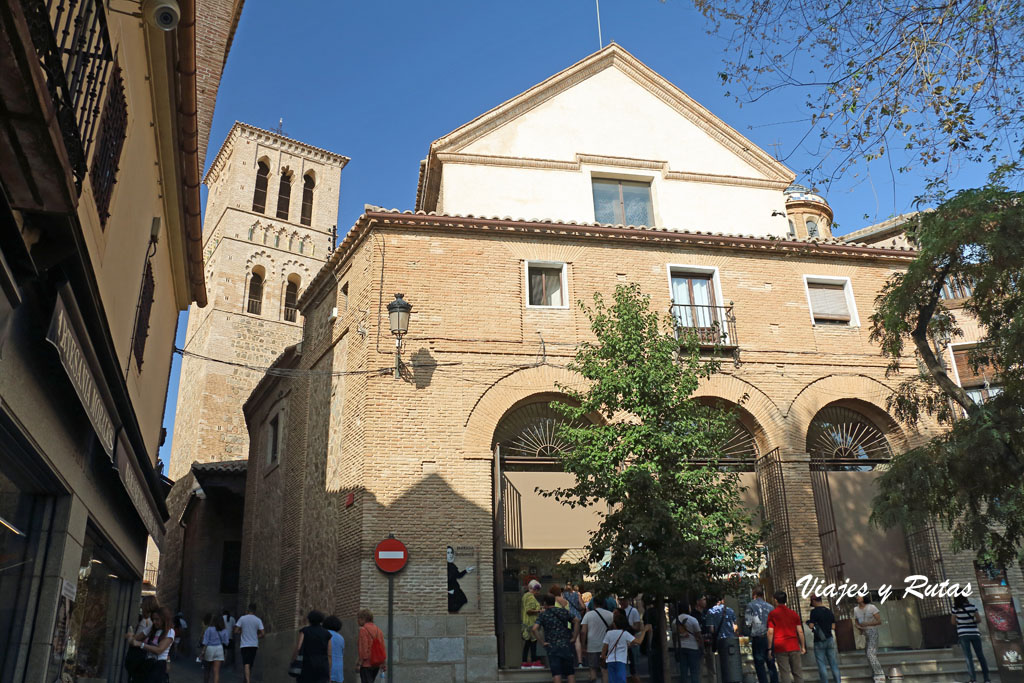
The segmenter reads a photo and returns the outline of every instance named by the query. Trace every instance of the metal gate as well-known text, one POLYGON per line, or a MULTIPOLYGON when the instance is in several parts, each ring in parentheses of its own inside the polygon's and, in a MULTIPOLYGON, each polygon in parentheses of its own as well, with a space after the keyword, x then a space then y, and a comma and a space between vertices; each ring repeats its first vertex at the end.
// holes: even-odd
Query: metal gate
MULTIPOLYGON (((824 571, 826 583, 839 585, 845 578, 844 563, 841 555, 828 474, 828 465, 823 458, 812 453, 810 473, 824 571)), ((852 615, 852 601, 847 600, 833 606, 837 619, 849 619, 852 615)))
POLYGON ((780 451, 776 448, 757 460, 755 466, 761 504, 768 527, 766 542, 768 553, 768 570, 776 589, 785 591, 790 598, 788 606, 800 613, 800 606, 797 597, 795 564, 793 556, 791 527, 788 514, 786 488, 780 451))
MULTIPOLYGON (((906 535, 906 540, 911 570, 915 574, 926 576, 935 583, 947 579, 937 532, 933 524, 928 524, 906 535)), ((953 604, 949 598, 927 597, 918 601, 924 647, 929 648, 947 647, 956 641, 956 631, 948 618, 953 604)))

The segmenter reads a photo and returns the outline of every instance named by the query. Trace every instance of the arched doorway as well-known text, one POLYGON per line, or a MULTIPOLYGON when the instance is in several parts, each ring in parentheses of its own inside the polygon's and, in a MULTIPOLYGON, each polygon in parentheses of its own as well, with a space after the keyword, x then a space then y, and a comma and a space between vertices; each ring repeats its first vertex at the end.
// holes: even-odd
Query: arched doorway
MULTIPOLYGON (((893 437, 899 435, 899 427, 886 413, 866 402, 850 399, 826 404, 813 417, 806 432, 806 447, 811 459, 812 487, 826 581, 830 583, 850 582, 867 585, 873 592, 883 584, 901 586, 906 576, 914 573, 906 535, 899 529, 880 530, 870 524, 872 501, 877 491, 876 482, 880 467, 890 460, 894 453, 893 437)), ((916 600, 901 600, 901 591, 894 591, 891 598, 879 606, 886 624, 879 647, 893 649, 912 649, 922 646, 921 618, 916 600)), ((851 618, 853 602, 846 599, 836 609, 840 649, 849 650, 855 647, 851 618)))
POLYGON ((569 401, 568 397, 553 392, 530 396, 509 408, 495 426, 492 442, 495 458, 495 528, 496 630, 498 634, 500 665, 512 668, 519 668, 522 643, 520 635, 520 601, 526 585, 533 578, 539 580, 545 593, 552 584, 564 585, 567 580, 575 578, 576 566, 585 558, 584 548, 600 520, 601 509, 562 506, 555 498, 541 493, 573 485, 574 477, 562 471, 558 455, 569 446, 559 435, 559 428, 570 421, 549 405, 554 400, 569 401))

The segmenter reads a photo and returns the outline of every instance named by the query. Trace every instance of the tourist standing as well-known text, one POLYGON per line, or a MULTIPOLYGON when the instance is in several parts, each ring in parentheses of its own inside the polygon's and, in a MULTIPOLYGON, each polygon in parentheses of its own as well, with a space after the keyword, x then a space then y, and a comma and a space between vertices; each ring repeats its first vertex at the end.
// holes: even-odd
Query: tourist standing
POLYGON ((831 670, 835 683, 840 683, 840 675, 838 651, 834 635, 835 617, 831 609, 824 606, 821 596, 815 595, 810 598, 811 610, 807 624, 812 630, 814 646, 814 653, 819 675, 819 683, 828 683, 828 670, 831 670))
POLYGON ((225 628, 228 637, 225 646, 225 666, 230 665, 233 669, 235 665, 235 656, 234 647, 235 643, 234 632, 234 627, 236 623, 236 619, 232 615, 228 608, 224 608, 222 615, 224 620, 225 628))
POLYGON ((170 650, 175 641, 176 634, 173 626, 173 622, 168 611, 164 609, 157 609, 152 614, 152 627, 149 635, 143 640, 136 639, 133 633, 127 636, 130 640, 129 646, 141 648, 146 654, 146 665, 136 680, 140 680, 146 683, 165 683, 168 676, 168 664, 170 650))
POLYGON ((885 679, 883 669, 877 657, 877 653, 879 637, 878 628, 882 623, 881 615, 877 607, 872 604, 869 596, 856 595, 857 605, 854 609, 855 626, 865 637, 865 647, 866 657, 870 665, 875 683, 884 683, 885 679))
POLYGON ((770 612, 768 619, 768 639, 772 647, 770 654, 776 660, 782 683, 802 683, 801 657, 806 651, 803 630, 799 615, 787 606, 787 594, 783 591, 777 591, 774 595, 777 607, 770 612))
POLYGON ((386 652, 383 645, 384 637, 383 632, 373 622, 373 613, 368 609, 364 608, 357 611, 357 622, 359 626, 358 651, 361 683, 373 683, 381 669, 386 670, 386 652), (375 651, 385 655, 375 654, 375 651))
POLYGON ((177 653, 182 655, 187 654, 188 646, 188 624, 182 612, 178 611, 175 615, 173 621, 173 629, 175 632, 175 649, 177 653))
POLYGON ((639 635, 635 636, 629 632, 630 626, 624 610, 620 608, 613 613, 613 621, 612 628, 606 634, 603 641, 601 657, 607 665, 609 683, 626 683, 626 677, 628 661, 628 648, 632 646, 639 646, 642 642, 647 629, 640 630, 639 635))
POLYGON ((331 670, 330 679, 331 683, 343 683, 344 679, 344 653, 345 643, 344 638, 340 633, 342 626, 342 622, 337 616, 331 615, 324 620, 324 627, 330 632, 331 638, 330 652, 331 670))
POLYGON ((976 683, 976 673, 971 650, 972 646, 977 655, 982 671, 984 683, 990 683, 990 676, 987 662, 982 649, 982 642, 978 625, 981 619, 978 609, 964 596, 959 595, 954 598, 954 605, 951 615, 951 621, 956 626, 958 639, 967 664, 971 683, 976 683))
POLYGON ((237 621, 234 628, 234 635, 239 636, 240 652, 243 664, 243 670, 245 683, 251 683, 251 672, 258 652, 259 642, 265 635, 264 625, 262 621, 255 613, 257 607, 255 603, 250 603, 246 614, 240 617, 237 621))
POLYGON ((329 683, 331 667, 330 662, 330 651, 331 637, 329 632, 323 626, 325 615, 317 610, 311 610, 307 616, 308 625, 300 630, 291 658, 292 662, 301 654, 301 670, 297 680, 301 683, 329 683))
MULTIPOLYGON (((581 622, 586 612, 579 590, 578 584, 568 583, 563 595, 568 602, 568 610, 573 617, 580 620, 581 622)), ((582 638, 577 638, 575 641, 576 660, 581 668, 586 666, 583 647, 584 643, 582 638)))
POLYGON ((682 683, 700 683, 701 673, 701 667, 704 645, 703 636, 700 624, 691 613, 691 609, 689 603, 680 603, 677 616, 674 623, 678 641, 678 645, 676 653, 680 672, 680 679, 682 683))
POLYGON ((532 580, 528 583, 527 590, 522 597, 521 604, 521 635, 524 641, 522 652, 522 658, 521 669, 526 670, 536 668, 543 668, 543 664, 537 659, 537 641, 532 629, 540 612, 540 604, 537 597, 542 585, 536 580, 532 580))
POLYGON ((579 620, 572 617, 568 610, 561 606, 553 592, 543 596, 543 606, 531 630, 535 638, 539 637, 539 630, 543 629, 543 645, 547 653, 549 666, 553 679, 553 683, 562 683, 563 678, 569 683, 575 683, 575 669, 573 659, 573 644, 579 634, 579 620))
POLYGON ((759 683, 778 683, 779 679, 774 659, 769 656, 771 645, 768 639, 768 617, 773 608, 764 598, 764 590, 762 586, 757 586, 752 589, 752 599, 747 605, 745 611, 745 623, 749 632, 755 671, 759 683))
MULTIPOLYGON (((624 597, 619 597, 619 605, 625 615, 630 633, 634 635, 644 632, 644 624, 639 610, 633 605, 631 600, 624 597)), ((633 683, 639 683, 638 669, 639 653, 639 646, 643 639, 641 638, 628 647, 628 662, 629 680, 633 683)))
POLYGON ((201 658, 204 670, 204 683, 209 683, 212 674, 213 683, 219 683, 220 668, 224 660, 224 653, 222 633, 224 625, 222 617, 209 614, 204 615, 202 622, 204 629, 201 641, 201 658))
POLYGON ((601 655, 603 640, 613 621, 613 613, 601 606, 604 602, 603 598, 594 600, 594 606, 586 612, 581 623, 581 638, 584 642, 586 665, 591 671, 591 680, 596 681, 600 677, 603 683, 608 683, 608 672, 601 660, 601 655))

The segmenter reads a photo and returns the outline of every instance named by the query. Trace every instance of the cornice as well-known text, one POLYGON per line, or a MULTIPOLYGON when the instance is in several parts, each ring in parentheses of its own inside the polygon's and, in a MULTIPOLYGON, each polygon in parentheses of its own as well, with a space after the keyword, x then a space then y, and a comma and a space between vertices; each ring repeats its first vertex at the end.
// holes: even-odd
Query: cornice
POLYGON ((253 140, 269 148, 299 154, 311 160, 343 168, 350 161, 348 157, 263 129, 242 122, 236 121, 214 159, 203 181, 207 185, 217 180, 237 140, 241 138, 253 140))
POLYGON ((667 180, 748 187, 761 189, 782 190, 789 184, 789 180, 771 180, 759 178, 671 170, 667 161, 630 158, 588 154, 576 154, 575 162, 551 159, 523 158, 453 152, 438 152, 435 157, 442 163, 553 170, 579 171, 584 164, 657 171, 667 180))

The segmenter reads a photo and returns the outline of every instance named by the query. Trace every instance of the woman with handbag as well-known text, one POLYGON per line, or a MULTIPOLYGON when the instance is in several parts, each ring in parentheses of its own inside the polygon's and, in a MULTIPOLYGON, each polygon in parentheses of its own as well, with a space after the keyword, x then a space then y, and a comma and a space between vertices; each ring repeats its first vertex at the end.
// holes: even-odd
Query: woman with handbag
POLYGON ((289 670, 289 674, 295 676, 300 683, 329 683, 331 667, 330 656, 331 635, 322 625, 326 616, 321 611, 313 610, 307 615, 308 625, 300 630, 295 648, 292 657, 293 663, 289 670))
POLYGON ((624 609, 616 608, 613 614, 613 628, 606 633, 602 646, 601 659, 607 666, 609 683, 626 683, 628 656, 628 648, 633 645, 640 645, 652 627, 648 623, 637 636, 633 636, 629 631, 630 627, 624 609))
POLYGON ((204 670, 204 683, 210 683, 211 671, 213 678, 213 683, 219 683, 219 674, 221 665, 224 660, 224 652, 223 641, 221 632, 224 627, 223 619, 220 615, 215 618, 209 613, 203 617, 203 636, 200 643, 201 649, 201 658, 204 670))
POLYGON ((153 624, 149 635, 143 640, 137 639, 133 633, 125 636, 130 639, 129 646, 139 648, 146 654, 146 665, 139 673, 137 678, 133 679, 147 683, 165 683, 168 679, 168 663, 169 651, 175 640, 175 633, 169 612, 165 609, 158 609, 153 612, 152 617, 153 624))

